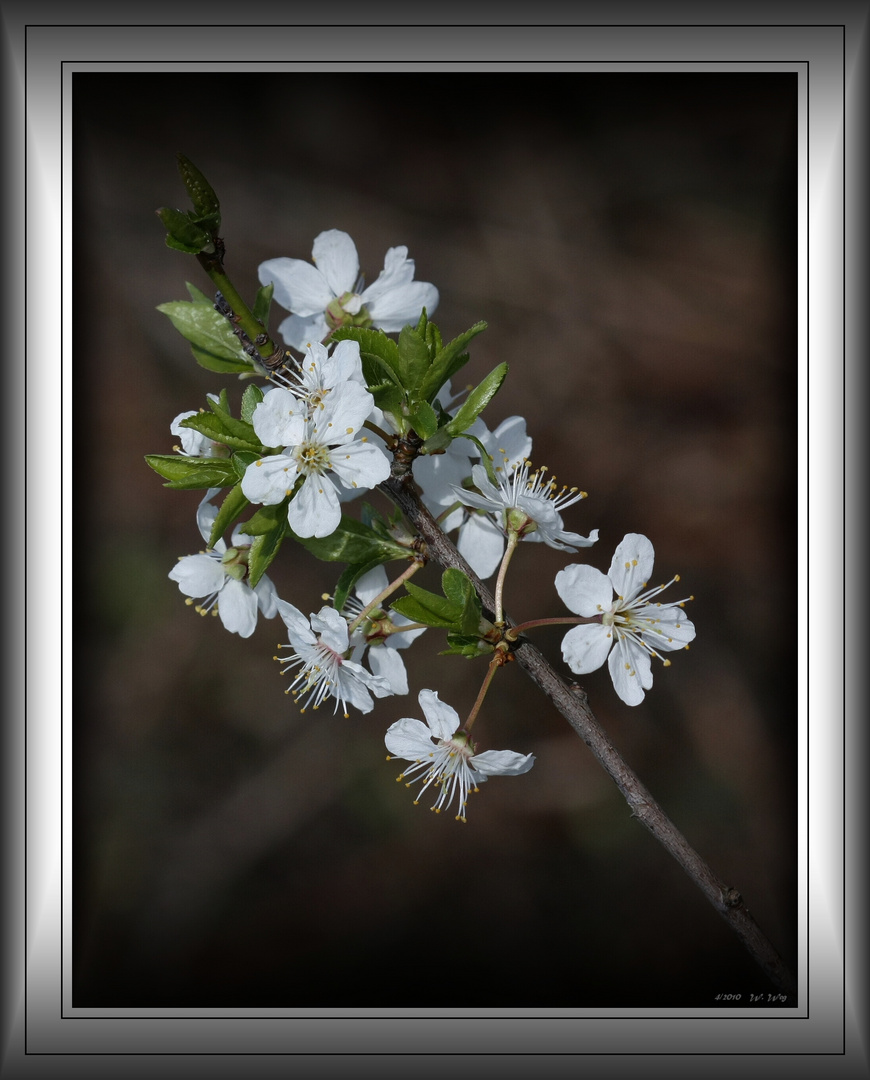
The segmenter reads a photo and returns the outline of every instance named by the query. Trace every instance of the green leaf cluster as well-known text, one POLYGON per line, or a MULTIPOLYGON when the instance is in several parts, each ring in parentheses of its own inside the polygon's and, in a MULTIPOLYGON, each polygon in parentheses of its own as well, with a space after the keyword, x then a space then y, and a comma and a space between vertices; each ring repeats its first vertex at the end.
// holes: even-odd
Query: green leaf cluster
POLYGON ((441 580, 442 594, 438 594, 425 589, 410 581, 405 582, 406 595, 393 602, 390 608, 415 622, 446 630, 449 647, 446 653, 457 653, 467 656, 483 655, 493 650, 482 638, 492 626, 482 617, 482 606, 473 584, 463 572, 455 568, 444 569, 441 580))
POLYGON ((423 441, 422 453, 437 452, 446 448, 454 438, 464 433, 474 422, 498 390, 508 370, 506 364, 499 364, 470 394, 454 417, 446 413, 438 399, 438 394, 447 381, 468 362, 467 343, 487 326, 481 321, 445 345, 437 326, 429 321, 425 308, 416 327, 404 326, 396 342, 382 331, 369 328, 345 326, 334 331, 333 340, 355 340, 359 344, 365 379, 377 406, 392 419, 395 429, 403 436, 412 431, 423 441))
POLYGON ((161 208, 156 212, 167 230, 166 243, 168 247, 192 254, 198 254, 203 251, 214 252, 221 221, 220 206, 216 193, 204 176, 191 161, 182 154, 178 154, 178 168, 193 206, 191 211, 183 211, 166 207, 161 208))

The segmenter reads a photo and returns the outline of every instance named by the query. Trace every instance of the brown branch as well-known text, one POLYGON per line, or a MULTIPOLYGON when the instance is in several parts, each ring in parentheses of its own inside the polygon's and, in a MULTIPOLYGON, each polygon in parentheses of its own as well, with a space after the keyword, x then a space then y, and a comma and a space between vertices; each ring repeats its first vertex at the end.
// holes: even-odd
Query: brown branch
MULTIPOLYGON (((797 982, 750 913, 737 890, 723 883, 683 836, 612 744, 588 705, 585 693, 578 687, 570 685, 558 674, 535 646, 521 638, 514 650, 516 660, 565 717, 621 791, 633 814, 675 859, 732 929, 771 980, 787 997, 787 1005, 797 1005, 797 982)), ((430 558, 443 567, 455 567, 467 575, 475 587, 488 615, 492 618, 495 608, 494 598, 421 502, 411 482, 409 463, 396 461, 393 477, 380 487, 405 514, 411 526, 425 540, 430 558)), ((506 625, 516 625, 505 615, 506 625)))

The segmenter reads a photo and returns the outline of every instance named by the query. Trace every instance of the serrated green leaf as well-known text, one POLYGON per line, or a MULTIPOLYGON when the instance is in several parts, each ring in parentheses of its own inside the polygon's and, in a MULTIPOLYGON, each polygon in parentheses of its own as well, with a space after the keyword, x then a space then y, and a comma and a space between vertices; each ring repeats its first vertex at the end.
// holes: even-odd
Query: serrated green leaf
POLYGON ((231 461, 223 458, 195 458, 176 455, 146 455, 145 459, 151 468, 169 482, 165 486, 179 490, 192 490, 212 487, 221 488, 235 485, 238 479, 231 461))
POLYGON ((400 333, 398 341, 398 350, 400 365, 399 373, 402 384, 412 399, 426 396, 419 394, 419 390, 425 379, 432 362, 432 357, 425 339, 418 331, 410 326, 405 326, 400 333))
POLYGON ((468 360, 468 354, 463 351, 470 340, 488 327, 485 321, 480 321, 447 344, 434 357, 426 377, 419 391, 419 396, 429 401, 433 400, 438 391, 468 360))
POLYGON ((243 479, 248 467, 256 461, 261 459, 262 454, 245 450, 241 450, 234 453, 231 458, 239 480, 243 479))
POLYGON ((182 420, 180 426, 193 429, 213 440, 238 450, 251 451, 259 455, 263 449, 251 426, 233 418, 204 412, 182 420))
POLYGON ((332 340, 336 342, 343 340, 355 340, 359 345, 362 358, 367 355, 381 360, 391 372, 394 380, 401 375, 401 364, 396 342, 382 331, 369 328, 347 326, 338 328, 332 335, 332 340))
POLYGON ((442 588, 446 598, 461 609, 465 607, 469 595, 476 595, 474 588, 469 578, 460 570, 456 568, 446 568, 442 575, 442 588))
POLYGON ((340 561, 352 564, 361 564, 374 561, 383 562, 408 558, 408 550, 397 543, 378 536, 374 530, 351 518, 343 515, 336 531, 326 538, 305 538, 295 537, 305 548, 322 561, 340 561))
POLYGON ((249 385, 244 392, 241 405, 241 418, 245 423, 252 424, 253 413, 256 408, 264 399, 264 394, 261 388, 255 385, 249 385))
POLYGON ((194 346, 204 353, 225 361, 241 361, 246 354, 234 335, 226 319, 215 310, 213 304, 206 299, 193 301, 172 301, 158 305, 157 310, 167 315, 175 328, 194 346))
POLYGON ((500 387, 508 371, 507 363, 501 363, 475 387, 457 412, 453 420, 446 425, 447 432, 455 437, 463 433, 471 426, 493 397, 500 387))
POLYGON ((226 391, 222 389, 217 402, 210 398, 209 404, 212 411, 220 420, 227 434, 246 444, 245 448, 261 449, 262 445, 258 438, 250 422, 232 417, 226 391))
POLYGON ((422 622, 430 626, 460 630, 458 623, 462 612, 461 607, 448 598, 426 590, 407 580, 405 586, 408 596, 401 597, 392 604, 392 609, 418 622, 422 622))
POLYGON ((252 588, 258 583, 277 554, 285 537, 286 514, 284 520, 276 523, 271 530, 254 536, 252 541, 248 559, 249 583, 252 588))
POLYGON ((192 301, 208 305, 212 303, 211 299, 196 286, 190 282, 186 282, 186 287, 191 297, 192 301))
POLYGON ((414 430, 421 439, 425 440, 434 435, 438 428, 438 417, 433 407, 425 401, 419 401, 411 413, 409 418, 414 430))
POLYGON ((212 528, 208 543, 212 548, 218 540, 235 522, 250 504, 242 492, 240 483, 237 483, 228 493, 222 502, 212 528))
POLYGON ((442 588, 446 596, 462 610, 458 621, 460 632, 469 635, 474 635, 479 629, 482 610, 482 604, 470 579, 461 571, 455 568, 447 568, 442 575, 442 588))
POLYGON ((287 504, 289 500, 285 499, 281 503, 260 507, 255 514, 240 527, 241 532, 247 535, 256 536, 265 535, 279 528, 282 530, 282 534, 293 535, 287 522, 287 504))

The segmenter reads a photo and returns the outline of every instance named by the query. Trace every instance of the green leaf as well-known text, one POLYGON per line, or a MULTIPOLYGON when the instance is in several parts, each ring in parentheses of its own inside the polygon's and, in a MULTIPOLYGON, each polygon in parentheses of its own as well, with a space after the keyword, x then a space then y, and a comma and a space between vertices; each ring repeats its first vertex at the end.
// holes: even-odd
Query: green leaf
POLYGON ((261 459, 262 455, 261 453, 242 450, 235 452, 232 456, 232 461, 237 475, 240 480, 243 479, 248 467, 256 461, 261 459))
POLYGON ((459 630, 458 622, 461 615, 461 609, 449 598, 433 593, 407 581, 405 585, 408 595, 394 601, 391 608, 416 622, 420 622, 433 627, 459 630))
POLYGON ((213 525, 209 540, 209 547, 213 547, 217 541, 235 522, 250 504, 242 492, 240 482, 228 492, 221 505, 213 525))
MULTIPOLYGON (((157 310, 167 315, 175 328, 197 349, 208 356, 222 360, 239 362, 246 355, 231 329, 227 320, 215 310, 213 304, 206 298, 193 301, 172 301, 158 305, 157 310)), ((250 370, 251 364, 246 362, 245 366, 250 370)))
POLYGON ((180 422, 180 426, 193 429, 213 440, 239 450, 251 451, 260 454, 263 449, 256 436, 252 427, 242 422, 211 413, 201 412, 180 422))
POLYGON ((252 376, 256 374, 251 363, 247 361, 235 360, 231 361, 223 360, 206 351, 192 345, 191 350, 198 364, 205 369, 223 375, 235 374, 252 376))
POLYGON ((178 168, 197 217, 215 221, 213 232, 218 232, 220 225, 220 205, 217 196, 212 187, 200 170, 183 154, 177 153, 178 168))
POLYGON ((373 529, 354 519, 343 515, 337 529, 330 536, 321 538, 302 538, 288 530, 301 545, 322 561, 340 561, 356 565, 360 565, 371 562, 385 562, 398 559, 407 559, 409 555, 408 549, 393 541, 380 537, 373 529))
POLYGON ((165 239, 166 245, 171 248, 192 254, 198 254, 212 243, 212 237, 209 232, 183 212, 167 207, 158 209, 157 214, 167 231, 165 239))
POLYGON ((463 572, 455 568, 447 568, 442 575, 442 588, 445 594, 461 611, 459 622, 460 633, 474 635, 479 629, 482 610, 481 602, 471 581, 463 572))
MULTIPOLYGON (((233 417, 229 407, 226 390, 222 390, 217 403, 209 397, 209 405, 213 413, 221 422, 226 433, 247 444, 245 448, 261 449, 262 445, 258 439, 251 423, 233 417)), ((190 420, 196 420, 192 416, 190 420)))
POLYGON ((482 321, 477 323, 449 343, 434 356, 431 366, 420 389, 419 396, 429 401, 433 400, 438 391, 468 360, 468 354, 462 351, 470 340, 486 328, 486 322, 482 321))
POLYGON ((272 529, 254 536, 251 545, 248 562, 249 578, 249 584, 253 588, 260 580, 277 554, 285 535, 286 523, 286 511, 283 520, 276 522, 272 529))
POLYGON ((471 426, 493 397, 500 387, 508 371, 507 363, 501 363, 474 388, 458 411, 453 419, 446 426, 447 432, 453 436, 458 436, 471 426))
POLYGON ((410 326, 405 326, 400 333, 398 341, 398 350, 400 365, 399 373, 402 385, 413 399, 426 396, 418 394, 433 360, 429 348, 424 337, 410 326))
POLYGON ((274 290, 274 285, 271 281, 268 285, 261 286, 256 295, 254 303, 251 310, 255 318, 265 327, 268 325, 268 318, 271 306, 274 290))
POLYGON ((169 482, 165 486, 180 490, 192 490, 212 487, 221 488, 233 486, 239 481, 231 460, 220 458, 195 458, 176 455, 146 455, 145 459, 151 468, 169 482))
POLYGON ((402 368, 397 344, 382 331, 369 328, 347 326, 338 328, 332 335, 332 341, 355 340, 359 344, 361 356, 364 361, 367 356, 381 362, 381 368, 386 367, 392 374, 393 381, 400 382, 400 375, 402 368))
POLYGON ((447 637, 449 648, 440 652, 439 655, 448 655, 453 654, 462 655, 468 658, 474 658, 479 656, 490 655, 495 651, 494 646, 488 642, 475 635, 462 635, 448 632, 447 637))
POLYGON ((257 512, 240 527, 241 531, 246 535, 261 536, 280 528, 283 533, 292 534, 287 521, 287 506, 289 499, 284 499, 281 503, 260 507, 257 512))
POLYGON ((410 420, 414 430, 423 440, 430 438, 438 430, 438 418, 432 406, 425 401, 420 401, 412 411, 410 415, 410 420))
POLYGON ((257 385, 249 385, 243 394, 241 406, 241 417, 244 422, 252 425, 253 413, 259 403, 263 401, 264 397, 263 391, 257 385))

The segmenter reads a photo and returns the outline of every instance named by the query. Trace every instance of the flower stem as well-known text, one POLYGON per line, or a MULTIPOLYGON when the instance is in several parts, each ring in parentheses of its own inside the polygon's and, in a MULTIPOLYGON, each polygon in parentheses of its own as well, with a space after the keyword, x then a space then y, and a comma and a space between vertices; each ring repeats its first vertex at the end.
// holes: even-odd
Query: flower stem
MULTIPOLYGON (((348 632, 352 633, 364 620, 370 612, 381 606, 382 602, 395 591, 424 565, 423 561, 415 559, 403 573, 391 583, 368 604, 363 609, 348 626, 348 632)), ((406 626, 400 629, 404 630, 410 629, 406 626)))
POLYGON ((502 665, 504 657, 502 653, 496 653, 489 663, 487 672, 477 698, 463 727, 466 732, 470 731, 476 717, 481 707, 496 670, 502 665))
POLYGON ((255 317, 229 278, 224 268, 221 254, 217 253, 200 252, 196 257, 205 272, 223 295, 233 313, 233 319, 257 349, 264 364, 273 369, 278 366, 285 350, 274 343, 263 324, 255 317))
POLYGON ((508 566, 512 556, 519 542, 519 533, 512 529, 508 534, 507 546, 499 569, 495 591, 495 624, 498 629, 504 626, 503 599, 504 582, 508 566))
POLYGON ((527 630, 542 626, 553 625, 572 625, 593 623, 600 620, 600 616, 586 617, 575 616, 573 617, 556 617, 533 620, 511 626, 505 633, 505 638, 512 642, 517 640, 519 636, 527 630))

